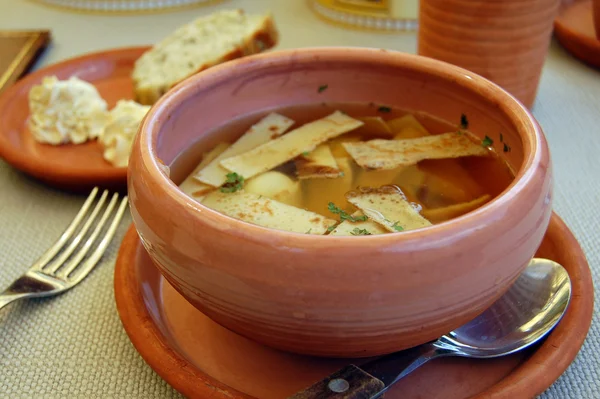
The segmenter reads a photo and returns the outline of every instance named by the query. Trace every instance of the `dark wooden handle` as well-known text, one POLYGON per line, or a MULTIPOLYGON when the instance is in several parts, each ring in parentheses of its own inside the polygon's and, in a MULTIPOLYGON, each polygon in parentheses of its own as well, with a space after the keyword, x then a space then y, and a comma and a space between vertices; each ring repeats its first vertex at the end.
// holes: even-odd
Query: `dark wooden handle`
POLYGON ((367 373, 354 365, 349 365, 320 381, 288 398, 289 399, 369 399, 380 391, 385 387, 383 382, 367 373))

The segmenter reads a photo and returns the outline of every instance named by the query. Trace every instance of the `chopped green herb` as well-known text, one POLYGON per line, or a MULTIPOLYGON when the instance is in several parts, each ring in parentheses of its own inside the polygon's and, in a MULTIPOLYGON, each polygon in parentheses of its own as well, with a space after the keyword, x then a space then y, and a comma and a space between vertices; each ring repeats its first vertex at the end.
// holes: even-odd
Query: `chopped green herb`
POLYGON ((342 171, 341 173, 340 171, 339 177, 344 177, 345 175, 346 174, 342 171))
POLYGON ((345 213, 345 212, 336 206, 333 202, 329 202, 328 205, 328 210, 333 213, 336 214, 338 214, 345 213))
POLYGON ((501 132, 499 138, 500 138, 500 142, 503 142, 503 135, 501 132))
POLYGON ((330 232, 336 229, 337 226, 335 225, 331 225, 333 226, 329 226, 327 230, 329 232, 330 232))
POLYGON ((493 145, 493 141, 490 137, 486 135, 484 139, 482 141, 482 146, 487 147, 489 147, 493 145))
POLYGON ((336 214, 340 215, 340 220, 343 221, 347 220, 351 222, 365 221, 367 220, 367 216, 365 215, 357 217, 350 215, 346 212, 338 207, 332 202, 328 202, 328 210, 333 213, 336 214))
POLYGON ((231 193, 236 192, 242 189, 244 182, 244 178, 240 175, 234 172, 226 174, 227 179, 224 185, 220 189, 221 192, 226 193, 231 193))
POLYGON ((311 228, 304 234, 310 234, 312 230, 312 228, 311 228))
POLYGON ((399 232, 404 231, 404 228, 398 224, 400 222, 395 222, 392 226, 392 228, 395 228, 393 229, 399 232))
POLYGON ((503 151, 505 152, 509 152, 511 151, 511 147, 509 146, 505 143, 504 142, 504 147, 503 151))
POLYGON ((354 228, 351 233, 351 235, 373 235, 368 230, 364 229, 354 228))
POLYGON ((461 113, 460 124, 461 129, 468 129, 469 123, 469 122, 466 115, 461 113))
POLYGON ((321 85, 320 87, 319 85, 318 92, 318 93, 322 93, 324 91, 328 89, 328 85, 321 85))
POLYGON ((387 113, 391 112, 391 108, 386 106, 380 106, 378 109, 379 112, 387 113))
POLYGON ((306 157, 307 156, 311 153, 309 151, 305 151, 301 154, 306 157))

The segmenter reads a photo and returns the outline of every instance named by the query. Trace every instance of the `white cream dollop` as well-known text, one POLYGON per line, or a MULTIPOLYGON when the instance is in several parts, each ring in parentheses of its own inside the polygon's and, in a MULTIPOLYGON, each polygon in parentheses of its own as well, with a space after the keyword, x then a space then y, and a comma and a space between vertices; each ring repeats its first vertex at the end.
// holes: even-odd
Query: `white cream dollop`
POLYGON ((127 167, 132 144, 141 122, 150 108, 150 106, 142 105, 134 101, 126 100, 119 100, 116 105, 109 113, 108 122, 99 140, 104 149, 103 152, 104 159, 116 167, 127 167))
POLYGON ((43 78, 42 83, 31 88, 29 95, 30 118, 28 122, 29 128, 35 140, 39 142, 55 145, 70 143, 79 144, 98 137, 102 134, 108 118, 107 104, 93 85, 76 77, 72 77, 67 80, 61 81, 55 76, 48 76, 43 78))

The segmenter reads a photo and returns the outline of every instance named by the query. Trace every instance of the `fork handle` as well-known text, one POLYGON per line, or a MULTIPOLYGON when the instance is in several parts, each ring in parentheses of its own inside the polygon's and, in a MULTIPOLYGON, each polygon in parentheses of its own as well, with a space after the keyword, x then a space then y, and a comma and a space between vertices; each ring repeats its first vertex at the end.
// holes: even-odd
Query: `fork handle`
POLYGON ((19 294, 9 293, 3 292, 5 293, 0 294, 0 309, 1 309, 8 304, 18 299, 25 297, 25 295, 19 294))

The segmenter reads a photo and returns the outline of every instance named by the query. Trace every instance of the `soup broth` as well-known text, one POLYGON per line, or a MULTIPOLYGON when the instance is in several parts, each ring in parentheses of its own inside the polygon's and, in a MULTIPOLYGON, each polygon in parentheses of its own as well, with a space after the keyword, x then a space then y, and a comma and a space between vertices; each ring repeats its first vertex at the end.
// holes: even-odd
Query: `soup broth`
POLYGON ((457 115, 456 124, 418 113, 414 114, 374 104, 324 103, 278 108, 275 115, 263 112, 242 117, 208 133, 197 143, 177 158, 171 169, 171 177, 188 195, 209 207, 233 217, 267 227, 310 234, 339 235, 369 235, 400 232, 443 222, 474 210, 501 193, 513 180, 514 175, 508 166, 491 150, 489 142, 483 142, 467 131, 468 115, 457 115), (239 139, 252 128, 256 137, 239 139), (262 141, 258 137, 260 129, 264 130, 262 141))

